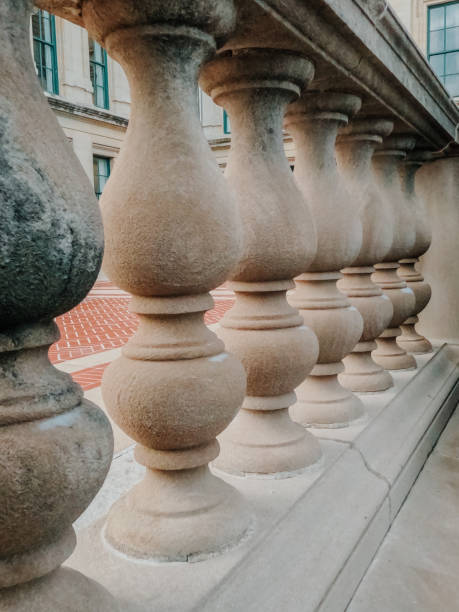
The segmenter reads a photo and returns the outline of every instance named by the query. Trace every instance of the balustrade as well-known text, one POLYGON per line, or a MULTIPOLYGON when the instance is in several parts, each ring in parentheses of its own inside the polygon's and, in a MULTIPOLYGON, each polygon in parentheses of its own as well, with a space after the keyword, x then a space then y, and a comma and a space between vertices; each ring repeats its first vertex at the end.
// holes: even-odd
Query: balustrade
POLYGON ((206 65, 201 78, 202 85, 217 103, 225 107, 231 120, 232 145, 225 176, 235 191, 243 226, 243 253, 238 265, 231 275, 231 286, 236 294, 236 304, 223 318, 219 334, 229 349, 241 358, 248 375, 247 397, 238 416, 221 436, 222 452, 214 465, 228 472, 290 475, 317 461, 321 454, 317 440, 303 428, 290 420, 288 409, 295 401, 294 389, 303 381, 317 359, 318 347, 314 334, 305 326, 299 312, 287 304, 286 291, 294 286, 292 278, 305 269, 315 256, 316 238, 311 216, 295 183, 283 150, 282 123, 287 104, 297 98, 313 75, 312 64, 304 58, 272 49, 257 50, 239 50, 232 55, 219 58, 206 65))
POLYGON ((338 281, 338 288, 347 295, 352 305, 359 310, 364 322, 363 332, 360 340, 349 355, 344 358, 345 372, 339 375, 339 380, 344 387, 356 392, 369 392, 384 391, 393 385, 392 376, 372 359, 371 353, 376 347, 375 339, 386 329, 393 315, 393 307, 391 301, 371 279, 375 264, 380 262, 388 251, 392 244, 394 219, 391 211, 385 206, 375 182, 371 164, 371 159, 376 147, 393 130, 393 123, 386 120, 355 119, 349 126, 342 128, 336 145, 337 161, 351 196, 350 201, 359 213, 363 229, 363 239, 360 253, 351 266, 342 270, 343 278, 338 281))
POLYGON ((396 339, 401 334, 400 325, 413 313, 415 306, 415 297, 413 292, 402 278, 396 274, 399 267, 398 260, 405 257, 414 246, 416 235, 416 223, 407 204, 402 188, 398 170, 401 162, 405 159, 407 151, 413 149, 415 142, 414 138, 402 135, 394 135, 386 138, 373 157, 373 164, 380 187, 385 206, 392 212, 394 223, 394 233, 391 247, 382 262, 376 264, 373 279, 390 299, 393 306, 393 316, 387 328, 376 341, 378 347, 372 354, 374 361, 383 367, 390 370, 408 369, 416 367, 416 362, 413 356, 407 353, 402 347, 398 345, 396 339))
POLYGON ((237 543, 249 527, 249 514, 241 495, 209 471, 208 464, 220 453, 216 438, 233 419, 244 399, 246 379, 242 364, 225 350, 223 343, 204 324, 203 313, 214 305, 208 291, 224 282, 240 257, 241 229, 233 199, 203 134, 197 110, 197 79, 201 65, 215 54, 217 39, 222 40, 234 25, 235 11, 231 1, 195 0, 184 7, 183 3, 161 4, 144 1, 132 6, 121 0, 89 0, 83 4, 83 19, 89 31, 123 67, 130 82, 132 102, 130 122, 124 146, 101 200, 106 239, 104 269, 113 282, 133 295, 130 309, 140 317, 138 330, 104 374, 102 389, 107 408, 120 427, 137 442, 136 459, 147 468, 145 478, 114 505, 109 514, 104 536, 112 546, 132 556, 168 560, 187 560, 193 555, 212 553, 237 543))
POLYGON ((103 245, 102 227, 97 202, 87 180, 41 90, 32 63, 29 44, 31 3, 24 0, 5 0, 0 5, 0 70, 2 77, 0 100, 0 155, 1 159, 0 192, 0 449, 0 610, 11 612, 52 612, 66 609, 77 612, 89 610, 113 611, 118 608, 109 594, 93 581, 74 571, 59 567, 72 553, 77 541, 72 524, 87 507, 104 481, 113 454, 113 438, 108 420, 100 409, 83 398, 83 392, 70 376, 50 365, 48 347, 60 337, 53 318, 67 311, 81 301, 94 283, 100 267, 103 245))
MULTIPOLYGON (((265 590, 259 599, 280 608, 293 584, 300 610, 334 603, 337 579, 350 564, 375 509, 392 494, 367 466, 386 461, 384 445, 393 433, 392 415, 367 429, 358 455, 350 448, 341 464, 334 443, 326 446, 325 475, 309 489, 313 476, 265 486, 219 473, 275 478, 295 476, 320 460, 322 447, 306 427, 345 427, 364 416, 363 402, 352 392, 379 392, 393 385, 389 370, 415 368, 414 354, 432 349, 414 327, 432 292, 415 265, 431 244, 425 205, 433 208, 434 241, 425 266, 437 287, 426 318, 431 338, 456 340, 458 287, 445 262, 457 248, 454 201, 458 161, 445 158, 428 165, 423 181, 428 203, 415 188, 415 173, 432 154, 413 149, 415 142, 453 157, 452 139, 457 136, 458 113, 388 7, 382 12, 363 0, 342 0, 347 8, 339 12, 331 0, 308 3, 217 0, 139 0, 4 0, 0 5, 0 74, 1 233, 0 245, 0 612, 118 611, 118 604, 102 586, 73 570, 61 567, 75 549, 74 523, 101 487, 112 459, 113 441, 109 421, 68 376, 51 365, 46 352, 59 335, 53 319, 81 302, 97 277, 104 247, 98 203, 39 87, 30 53, 30 12, 33 3, 83 26, 125 69, 132 92, 131 118, 120 155, 100 202, 106 237, 104 268, 112 282, 132 295, 130 308, 139 318, 139 328, 104 374, 102 393, 110 416, 136 444, 135 459, 146 468, 144 478, 112 506, 93 551, 84 549, 100 523, 83 529, 83 555, 69 562, 101 578, 131 610, 169 602, 163 586, 170 578, 186 601, 184 609, 228 609, 265 590), (196 105, 199 74, 202 87, 228 112, 232 130, 231 154, 223 177, 201 129, 196 105), (237 298, 215 334, 204 324, 204 313, 214 305, 209 292, 229 279, 237 298), (228 556, 197 567, 137 562, 201 560, 235 547, 252 530, 252 511, 239 490, 255 498, 254 511, 261 519, 257 536, 228 556), (344 507, 358 519, 344 539, 329 536, 344 507), (273 550, 291 578, 284 586, 275 580, 279 565, 256 572, 273 550), (295 175, 284 154, 282 122, 296 141, 295 175), (309 520, 322 509, 329 519, 318 523, 308 558, 309 520), (343 483, 344 504, 327 506, 321 500, 336 499, 336 483, 343 483), (262 504, 280 493, 269 513, 262 504), (138 603, 135 596, 157 583, 138 603), (316 590, 304 587, 304 575, 310 580, 316 590)), ((450 409, 441 394, 455 385, 453 356, 442 357, 404 389, 412 405, 430 379, 436 382, 431 424, 450 409)), ((409 458, 387 468, 387 482, 399 484, 416 448, 433 433, 420 428, 407 444, 402 434, 391 439, 390 454, 403 448, 409 458)), ((410 404, 401 431, 416 430, 410 404)))
POLYGON ((361 249, 362 239, 362 227, 357 210, 350 201, 350 195, 337 170, 334 149, 338 128, 346 123, 361 107, 361 99, 355 95, 329 92, 325 93, 306 92, 300 100, 290 105, 286 116, 285 125, 293 137, 296 147, 295 177, 311 210, 318 238, 318 248, 314 260, 296 280, 296 289, 289 302, 299 309, 304 321, 316 334, 319 341, 319 358, 311 373, 297 390, 298 401, 291 409, 292 419, 306 426, 330 427, 343 427, 364 414, 363 404, 354 394, 340 385, 337 375, 345 369, 341 361, 355 346, 362 334, 363 322, 360 313, 337 288, 336 281, 341 277, 340 270, 352 264, 361 249))
POLYGON ((424 163, 432 158, 432 154, 428 151, 416 150, 409 154, 401 168, 401 178, 406 200, 416 227, 416 237, 413 247, 404 259, 399 260, 400 267, 397 272, 399 277, 403 279, 415 295, 415 307, 411 315, 401 326, 402 333, 397 339, 398 345, 408 352, 418 354, 432 352, 432 346, 430 342, 416 331, 415 326, 419 319, 417 315, 426 307, 431 297, 431 288, 420 271, 415 268, 421 256, 429 249, 432 238, 425 202, 415 190, 415 175, 424 163))

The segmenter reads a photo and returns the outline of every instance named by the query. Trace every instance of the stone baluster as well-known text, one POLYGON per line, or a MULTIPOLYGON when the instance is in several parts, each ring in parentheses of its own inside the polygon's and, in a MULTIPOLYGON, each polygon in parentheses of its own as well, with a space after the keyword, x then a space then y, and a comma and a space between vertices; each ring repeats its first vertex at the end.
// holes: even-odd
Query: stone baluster
POLYGON ((392 376, 372 359, 371 353, 376 347, 375 339, 386 329, 393 315, 393 309, 391 301, 371 279, 375 263, 379 263, 391 247, 393 236, 393 213, 385 206, 375 182, 371 164, 371 159, 377 145, 382 143, 382 138, 389 135, 393 128, 393 123, 386 120, 375 120, 359 119, 342 129, 338 139, 336 149, 338 165, 351 196, 350 200, 358 210, 363 228, 363 238, 361 250, 351 267, 342 269, 343 278, 338 281, 338 288, 347 295, 352 305, 358 309, 364 321, 364 327, 361 339, 350 354, 344 358, 345 372, 339 375, 339 380, 343 386, 355 392, 374 392, 386 390, 393 385, 392 376))
POLYGON ((393 370, 416 368, 415 359, 397 344, 396 338, 401 334, 400 326, 411 314, 414 310, 415 304, 415 297, 413 292, 397 274, 399 267, 398 260, 403 257, 414 245, 416 228, 402 190, 398 168, 401 161, 405 159, 406 153, 414 147, 415 139, 408 136, 394 135, 385 139, 383 144, 376 152, 373 158, 373 165, 386 207, 392 212, 394 223, 394 232, 392 246, 381 263, 375 265, 375 272, 373 276, 373 281, 378 284, 391 301, 393 306, 393 316, 387 328, 377 339, 377 348, 372 354, 374 361, 386 369, 393 370))
POLYGON ((430 226, 425 203, 415 189, 415 175, 424 163, 432 158, 432 154, 427 151, 417 150, 410 154, 400 168, 403 188, 408 205, 415 220, 416 230, 416 239, 412 248, 405 258, 399 260, 398 276, 404 280, 414 293, 416 301, 414 310, 411 315, 401 326, 402 335, 397 338, 397 344, 409 353, 421 354, 431 352, 433 347, 430 342, 416 331, 415 326, 419 319, 417 315, 426 307, 431 297, 431 286, 425 281, 421 272, 416 269, 416 264, 421 256, 429 249, 432 238, 432 232, 430 226))
POLYGON ((130 82, 132 100, 131 117, 124 145, 101 201, 106 238, 104 269, 113 282, 133 295, 130 309, 139 316, 139 328, 122 351, 122 356, 107 368, 102 385, 103 396, 112 418, 136 443, 135 459, 147 468, 145 478, 111 508, 105 529, 105 539, 115 548, 133 557, 166 560, 187 560, 192 556, 218 552, 238 543, 251 522, 243 498, 233 488, 209 472, 208 463, 217 457, 219 448, 216 438, 234 418, 245 396, 246 376, 240 361, 225 351, 224 344, 204 325, 203 314, 214 305, 208 291, 224 282, 240 257, 241 229, 235 203, 204 136, 197 112, 197 80, 201 65, 215 55, 216 43, 233 29, 235 12, 232 0, 198 0, 160 3, 143 0, 134 4, 119 0, 87 0, 83 5, 83 20, 89 31, 123 67, 130 82))
POLYGON ((353 204, 337 169, 334 149, 338 128, 347 123, 348 117, 353 115, 360 109, 361 99, 351 94, 329 93, 307 93, 297 102, 290 105, 284 124, 294 138, 297 151, 295 166, 295 177, 311 209, 317 233, 318 247, 314 260, 296 280, 296 289, 289 302, 299 309, 306 324, 311 327, 318 337, 320 349, 318 362, 310 374, 297 390, 298 402, 290 409, 293 419, 306 426, 329 427, 343 427, 364 415, 363 403, 352 393, 340 385, 337 375, 345 369, 341 361, 355 346, 362 334, 363 322, 359 312, 337 288, 336 281, 341 277, 340 270, 352 264, 361 249, 362 239, 362 228, 358 213, 353 204))
POLYGON ((222 452, 215 465, 226 471, 240 473, 291 475, 316 461, 321 455, 318 442, 311 434, 290 420, 288 409, 296 400, 294 391, 314 365, 318 354, 317 340, 309 328, 305 327, 299 312, 287 304, 286 292, 294 286, 293 278, 308 266, 315 254, 316 240, 312 221, 302 195, 296 186, 283 149, 282 122, 287 104, 297 98, 313 75, 312 63, 298 56, 271 49, 267 50, 243 50, 215 60, 206 66, 201 77, 201 85, 229 114, 232 130, 232 144, 226 175, 236 193, 244 232, 243 254, 231 278, 236 297, 236 304, 223 318, 219 334, 229 348, 241 358, 248 375, 247 395, 241 411, 221 437, 222 452))
POLYGON ((32 4, 26 0, 4 0, 0 4, 0 70, 2 77, 0 100, 0 225, 0 564, 0 611, 7 612, 115 611, 117 607, 109 594, 101 587, 77 572, 59 567, 73 552, 76 540, 72 524, 87 507, 104 481, 113 454, 113 439, 110 424, 101 409, 83 398, 83 392, 70 376, 50 365, 48 347, 60 337, 53 318, 69 310, 83 299, 97 278, 103 251, 103 234, 98 205, 87 179, 47 103, 37 79, 30 51, 29 33, 32 4))

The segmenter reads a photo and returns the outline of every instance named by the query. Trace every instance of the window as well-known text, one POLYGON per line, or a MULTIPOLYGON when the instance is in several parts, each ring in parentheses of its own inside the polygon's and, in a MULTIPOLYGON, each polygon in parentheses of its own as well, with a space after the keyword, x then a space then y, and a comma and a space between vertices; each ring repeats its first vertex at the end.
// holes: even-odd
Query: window
POLYGON ((103 157, 99 156, 94 156, 93 159, 94 181, 94 185, 95 191, 97 198, 100 198, 104 188, 110 176, 110 158, 103 157))
POLYGON ((224 109, 223 114, 223 130, 224 134, 231 134, 231 127, 229 117, 226 111, 224 109))
POLYGON ((54 16, 43 10, 39 10, 32 18, 33 45, 34 57, 39 79, 44 90, 53 94, 58 94, 59 90, 56 49, 56 43, 55 20, 54 16))
POLYGON ((89 39, 90 71, 91 79, 93 87, 93 102, 95 106, 109 110, 108 70, 107 72, 107 52, 98 43, 89 39))
POLYGON ((433 69, 447 89, 451 96, 459 96, 459 2, 450 2, 442 4, 428 7, 428 59, 433 69))

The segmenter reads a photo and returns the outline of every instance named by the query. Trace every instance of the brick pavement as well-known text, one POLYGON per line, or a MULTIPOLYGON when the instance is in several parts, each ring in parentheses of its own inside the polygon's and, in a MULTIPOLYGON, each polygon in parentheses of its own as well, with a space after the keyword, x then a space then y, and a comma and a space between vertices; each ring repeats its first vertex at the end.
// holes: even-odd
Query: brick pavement
MULTIPOLYGON (((129 312, 128 307, 130 299, 127 294, 107 281, 98 281, 86 299, 75 308, 56 320, 61 333, 61 339, 51 346, 49 353, 52 363, 57 364, 67 363, 74 359, 87 357, 123 346, 132 335, 137 327, 137 316, 129 312)), ((233 294, 227 287, 223 286, 212 292, 216 306, 204 316, 207 325, 217 323, 234 302, 233 294)), ((105 369, 108 364, 107 362, 72 372, 72 377, 82 386, 85 391, 99 386, 105 369)))

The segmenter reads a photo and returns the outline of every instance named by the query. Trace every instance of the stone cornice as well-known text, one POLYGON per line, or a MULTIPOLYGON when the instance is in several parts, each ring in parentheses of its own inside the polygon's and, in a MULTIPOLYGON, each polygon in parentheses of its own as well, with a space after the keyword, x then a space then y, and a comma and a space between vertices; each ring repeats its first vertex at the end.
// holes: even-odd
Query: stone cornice
POLYGON ((431 69, 425 57, 385 2, 377 0, 315 0, 308 2, 301 0, 254 0, 250 5, 239 0, 239 26, 223 49, 257 46, 283 47, 305 54, 316 63, 318 77, 311 86, 318 89, 340 89, 361 94, 370 106, 372 114, 395 115, 403 125, 402 129, 410 128, 433 147, 440 149, 458 137, 459 111, 431 69))
POLYGON ((128 119, 99 109, 84 106, 51 96, 47 96, 48 101, 53 110, 68 113, 86 119, 99 121, 125 128, 128 126, 128 119))

